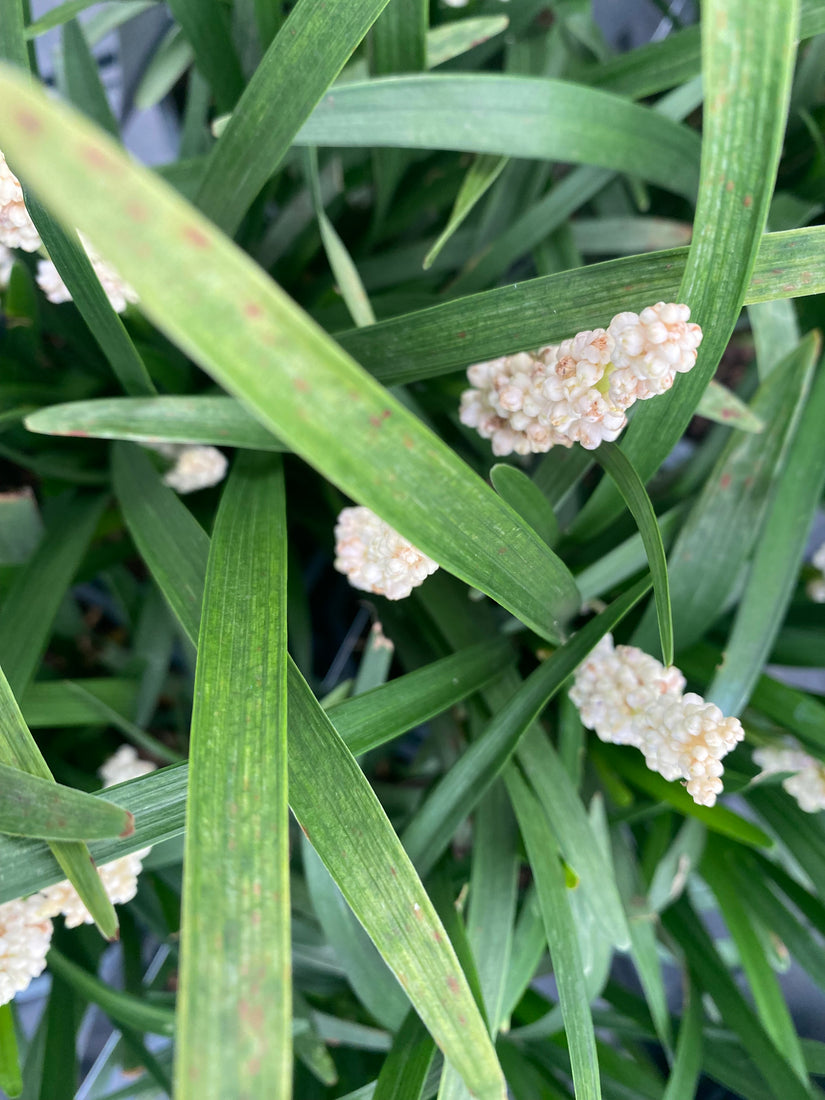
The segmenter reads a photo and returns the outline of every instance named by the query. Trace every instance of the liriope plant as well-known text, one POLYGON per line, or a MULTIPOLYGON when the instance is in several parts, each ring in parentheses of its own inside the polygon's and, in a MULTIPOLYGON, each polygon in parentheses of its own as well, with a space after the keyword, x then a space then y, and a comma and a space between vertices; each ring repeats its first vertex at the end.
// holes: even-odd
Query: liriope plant
POLYGON ((825 1037, 799 1028, 781 976, 792 965, 825 991, 825 726, 821 506, 825 477, 825 380, 819 331, 825 271, 821 189, 825 7, 816 0, 705 0, 695 26, 669 14, 654 42, 620 54, 609 45, 586 2, 373 0, 220 0, 60 4, 33 21, 24 0, 0 7, 0 834, 0 1094, 34 1096, 424 1100, 719 1096, 812 1098, 825 1067, 825 1037), (181 146, 175 162, 148 169, 129 155, 96 66, 94 44, 153 9, 167 35, 142 68, 134 103, 178 113, 181 146), (32 45, 59 27, 56 95, 43 89, 32 45), (99 1007, 109 1041, 92 1066, 85 1007, 99 1007))

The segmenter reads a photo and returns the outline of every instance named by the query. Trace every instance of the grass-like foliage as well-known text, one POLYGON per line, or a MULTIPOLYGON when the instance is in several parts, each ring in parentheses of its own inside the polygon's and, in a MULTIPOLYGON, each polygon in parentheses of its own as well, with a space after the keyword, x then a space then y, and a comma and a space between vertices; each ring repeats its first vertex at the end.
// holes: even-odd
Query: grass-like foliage
POLYGON ((794 966, 821 1007, 825 984, 825 761, 825 550, 815 555, 825 477, 825 375, 820 338, 825 300, 825 5, 819 0, 704 0, 696 26, 665 14, 654 41, 622 53, 608 44, 586 0, 121 0, 87 13, 92 0, 67 0, 33 23, 26 0, 0 2, 0 784, 0 1096, 236 1100, 446 1100, 814 1098, 825 1070, 825 1033, 805 1029, 783 973, 794 966), (97 68, 97 41, 154 11, 168 26, 129 95, 141 109, 160 103, 179 120, 179 159, 150 169, 131 158, 97 68), (42 88, 32 43, 57 27, 56 95, 42 88), (92 1066, 83 1010, 99 1007, 111 1040, 92 1066))

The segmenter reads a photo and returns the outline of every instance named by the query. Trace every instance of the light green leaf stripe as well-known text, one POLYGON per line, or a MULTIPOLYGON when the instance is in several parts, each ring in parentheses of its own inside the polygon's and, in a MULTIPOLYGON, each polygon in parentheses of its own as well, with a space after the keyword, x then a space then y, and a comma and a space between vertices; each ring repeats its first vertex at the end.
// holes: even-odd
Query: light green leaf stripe
POLYGON ((712 379, 701 397, 696 410, 697 415, 734 427, 741 431, 760 434, 764 429, 764 421, 754 414, 746 404, 731 391, 721 384, 712 379))
POLYGON ((276 458, 245 455, 239 460, 223 492, 211 542, 198 647, 191 735, 181 937, 182 966, 178 998, 175 1093, 180 1098, 268 1097, 289 1100, 292 1074, 289 864, 286 741, 286 528, 282 469, 276 458))
POLYGON ((227 233, 233 234, 245 212, 292 144, 294 136, 385 6, 388 0, 301 0, 294 7, 252 77, 212 152, 197 197, 197 205, 227 233))
MULTIPOLYGON (((704 336, 695 367, 661 398, 642 407, 624 437, 622 448, 646 481, 682 435, 724 351, 743 305, 767 218, 784 133, 794 61, 799 9, 797 0, 765 0, 756 6, 749 0, 709 0, 702 9, 703 79, 705 94, 701 179, 692 242, 677 301, 689 304, 693 320, 702 325, 704 336)), ((590 524, 591 533, 603 528, 621 507, 614 488, 601 485, 581 514, 581 522, 590 524)))
POLYGON ((16 1039, 11 1003, 0 1006, 0 1089, 6 1092, 12 1099, 18 1097, 22 1092, 23 1086, 16 1039))
POLYGON ((336 88, 323 99, 295 138, 296 144, 343 147, 398 147, 452 150, 590 164, 636 174, 692 200, 698 184, 699 138, 690 129, 619 97, 565 81, 488 74, 482 75, 431 75, 383 78, 336 88))
POLYGON ((36 837, 59 840, 86 840, 94 838, 124 836, 130 835, 134 829, 132 814, 106 800, 0 763, 0 832, 12 835, 36 837))
POLYGON ((108 256, 139 293, 146 312, 225 387, 243 400, 259 419, 349 495, 368 506, 448 570, 490 595, 540 634, 554 638, 579 603, 573 579, 561 562, 495 493, 411 413, 368 376, 285 296, 257 266, 152 174, 130 163, 108 138, 8 70, 0 76, 0 140, 58 215, 106 239, 108 256))
MULTIPOLYGON (((422 379, 466 367, 471 363, 563 340, 581 330, 607 325, 615 313, 625 310, 637 311, 659 300, 676 301, 689 250, 677 249, 609 261, 513 284, 382 321, 368 329, 347 331, 336 336, 341 345, 386 385, 422 379)), ((745 304, 825 292, 825 226, 765 234, 745 299, 745 304)))
POLYGON ((32 414, 24 422, 28 430, 48 435, 84 436, 150 442, 201 443, 269 451, 285 450, 284 445, 234 399, 222 396, 165 396, 154 398, 104 398, 50 406, 32 414))

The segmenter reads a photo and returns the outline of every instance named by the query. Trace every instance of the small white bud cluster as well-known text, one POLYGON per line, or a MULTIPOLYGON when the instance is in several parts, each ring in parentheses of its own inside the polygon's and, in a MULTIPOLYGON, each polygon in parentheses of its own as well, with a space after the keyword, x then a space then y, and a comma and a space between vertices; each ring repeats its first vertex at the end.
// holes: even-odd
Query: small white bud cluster
POLYGON ((570 697, 579 710, 584 724, 595 731, 601 740, 623 745, 633 745, 643 753, 647 767, 669 780, 684 778, 688 792, 699 805, 713 806, 722 789, 723 758, 745 735, 737 718, 725 718, 719 708, 694 693, 683 693, 685 678, 676 667, 666 668, 654 658, 633 646, 615 646, 609 633, 603 638, 577 670, 570 697))
MULTIPOLYGON (((77 233, 85 251, 113 309, 119 313, 124 312, 128 304, 138 302, 138 296, 131 286, 122 279, 111 265, 100 256, 83 234, 77 233)), ((36 280, 38 285, 51 303, 59 304, 73 300, 71 294, 52 261, 39 259, 36 280)))
POLYGON ((25 205, 20 182, 8 166, 4 154, 0 150, 0 244, 10 248, 19 248, 28 252, 35 252, 41 245, 41 240, 25 205))
POLYGON ((638 313, 625 312, 615 315, 607 329, 584 331, 557 346, 549 345, 533 353, 519 353, 471 366, 466 373, 473 388, 463 392, 459 414, 462 423, 475 428, 483 438, 491 440, 494 455, 542 453, 559 444, 568 448, 576 441, 587 449, 595 449, 601 442, 615 440, 626 424, 626 410, 636 402, 663 393, 673 385, 676 374, 688 372, 695 363, 702 334, 700 326, 690 323, 688 306, 661 302, 638 313))
POLYGON ((819 603, 825 603, 825 543, 823 543, 814 554, 812 558, 812 564, 818 571, 818 576, 814 577, 807 582, 806 589, 807 596, 814 602, 819 603))
POLYGON ((9 282, 14 261, 14 254, 5 246, 0 243, 0 290, 6 289, 9 282))
MULTIPOLYGON (((100 877, 107 894, 113 904, 122 904, 132 900, 137 891, 138 878, 142 868, 142 862, 152 849, 148 847, 110 862, 99 869, 100 877)), ((45 917, 54 917, 62 913, 66 927, 73 928, 85 923, 93 923, 93 919, 74 887, 66 880, 42 891, 38 914, 45 917)), ((136 751, 130 746, 122 746, 115 755, 104 762, 99 771, 106 787, 155 771, 155 765, 138 757, 136 751)))
POLYGON ((762 776, 784 772, 792 773, 782 783, 783 788, 797 801, 801 809, 808 813, 814 813, 825 809, 825 765, 819 760, 809 755, 790 742, 785 746, 763 746, 756 749, 752 757, 762 770, 762 776))
POLYGON ((218 448, 206 445, 160 443, 150 447, 164 457, 174 462, 173 466, 165 475, 163 479, 164 483, 179 493, 186 494, 214 486, 224 479, 228 466, 227 458, 218 448))
POLYGON ((0 905, 0 1006, 10 1002, 17 993, 26 989, 32 979, 40 975, 45 967, 53 930, 52 921, 41 914, 42 895, 36 894, 29 898, 14 900, 0 905))
POLYGON ((438 568, 437 563, 421 552, 368 508, 360 506, 344 508, 340 513, 335 527, 336 547, 335 569, 347 576, 350 584, 358 589, 382 595, 391 600, 398 600, 409 596, 413 588, 419 585, 438 568))

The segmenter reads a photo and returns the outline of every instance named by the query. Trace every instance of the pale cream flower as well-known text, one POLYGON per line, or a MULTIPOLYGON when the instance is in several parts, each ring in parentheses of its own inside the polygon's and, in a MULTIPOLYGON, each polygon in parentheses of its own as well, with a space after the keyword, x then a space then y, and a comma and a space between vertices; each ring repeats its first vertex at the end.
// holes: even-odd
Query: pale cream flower
POLYGON ((819 571, 819 575, 814 577, 807 582, 806 587, 806 592, 811 601, 817 603, 825 603, 825 543, 822 543, 813 555, 811 564, 819 571))
POLYGON ((365 506, 343 508, 335 525, 336 547, 335 569, 346 574, 351 585, 358 589, 386 596, 389 600, 398 600, 409 596, 413 588, 419 585, 438 568, 438 564, 417 549, 401 535, 365 506))
POLYGON ((666 668, 654 658, 633 646, 615 646, 609 633, 600 642, 576 671, 570 697, 579 710, 584 724, 595 731, 602 741, 635 746, 643 753, 647 766, 669 780, 684 778, 688 792, 699 805, 712 806, 722 790, 723 758, 745 735, 737 718, 725 718, 717 707, 694 693, 683 694, 685 679, 677 667, 666 668))
POLYGON ((626 425, 625 411, 636 401, 662 393, 672 385, 676 374, 692 368, 702 333, 698 325, 687 323, 688 306, 659 303, 638 314, 625 312, 614 317, 608 329, 585 330, 557 347, 549 345, 533 353, 523 352, 470 366, 466 374, 473 388, 462 392, 459 415, 462 423, 475 428, 483 438, 491 439, 494 455, 544 453, 557 444, 568 447, 577 442, 587 449, 596 449, 602 442, 615 440, 626 425))
POLYGON ((801 809, 808 813, 815 813, 825 809, 825 765, 819 760, 806 753, 793 743, 789 742, 784 746, 761 746, 754 751, 753 759, 760 767, 762 776, 784 772, 793 772, 782 783, 783 788, 798 802, 801 809))
POLYGON ((12 251, 0 243, 0 290, 6 289, 9 282, 14 261, 14 255, 12 251))
MULTIPOLYGON (((128 304, 138 302, 138 296, 131 286, 122 279, 111 265, 101 257, 83 234, 77 233, 85 251, 113 309, 119 313, 124 312, 128 304)), ((72 296, 51 260, 39 260, 36 281, 48 300, 56 304, 64 303, 72 300, 72 296)))
POLYGON ((25 205, 20 182, 8 166, 4 155, 0 150, 0 244, 10 248, 19 248, 28 252, 35 252, 41 245, 41 240, 25 205))
MULTIPOLYGON (((98 871, 106 893, 113 904, 125 904, 135 896, 143 861, 151 851, 150 846, 103 865, 98 871)), ((40 897, 39 914, 48 918, 63 914, 66 927, 70 928, 93 923, 93 919, 74 887, 66 880, 45 889, 40 897)), ((150 773, 157 768, 153 763, 139 758, 133 746, 124 745, 100 767, 99 772, 104 781, 104 788, 150 773)))
POLYGON ((165 475, 163 479, 164 483, 182 494, 190 493, 214 486, 223 480, 226 475, 228 464, 226 456, 214 446, 189 444, 156 444, 152 448, 166 458, 174 461, 174 465, 165 475))
POLYGON ((40 975, 44 970, 53 930, 52 921, 40 914, 41 896, 36 894, 29 898, 16 900, 0 905, 0 1006, 10 1002, 17 993, 26 989, 32 979, 40 975))

